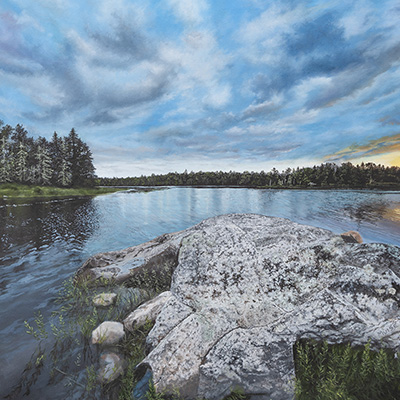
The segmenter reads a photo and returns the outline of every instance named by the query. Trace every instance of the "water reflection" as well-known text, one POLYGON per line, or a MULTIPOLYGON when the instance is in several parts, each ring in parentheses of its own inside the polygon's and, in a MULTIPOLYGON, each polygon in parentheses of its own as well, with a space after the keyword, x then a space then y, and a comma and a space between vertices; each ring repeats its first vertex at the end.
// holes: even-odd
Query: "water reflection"
POLYGON ((389 220, 396 222, 400 222, 400 203, 396 204, 394 204, 391 206, 385 209, 383 213, 382 212, 382 217, 389 220))
POLYGON ((28 203, 24 202, 14 203, 9 200, 2 200, 0 203, 0 235, 1 239, 0 248, 0 257, 4 255, 9 248, 30 243, 37 250, 50 245, 59 240, 68 241, 74 241, 75 244, 83 243, 88 236, 96 229, 98 221, 95 217, 96 210, 93 206, 92 199, 84 198, 72 200, 71 199, 63 200, 38 200, 28 203))

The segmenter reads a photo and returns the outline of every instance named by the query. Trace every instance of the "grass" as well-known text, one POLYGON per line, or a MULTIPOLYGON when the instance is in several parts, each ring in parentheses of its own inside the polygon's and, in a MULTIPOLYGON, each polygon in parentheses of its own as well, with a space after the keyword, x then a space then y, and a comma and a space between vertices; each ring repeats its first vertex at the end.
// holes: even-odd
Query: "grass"
POLYGON ((0 197, 13 198, 31 198, 54 197, 88 196, 92 196, 116 192, 122 190, 121 188, 108 187, 110 188, 103 187, 67 188, 63 188, 48 186, 35 186, 12 183, 0 184, 0 197))
POLYGON ((378 351, 372 351, 369 342, 363 347, 353 347, 349 344, 341 344, 329 345, 325 342, 307 341, 298 341, 294 347, 296 376, 295 383, 296 400, 394 400, 400 398, 400 360, 394 351, 382 348, 378 351))

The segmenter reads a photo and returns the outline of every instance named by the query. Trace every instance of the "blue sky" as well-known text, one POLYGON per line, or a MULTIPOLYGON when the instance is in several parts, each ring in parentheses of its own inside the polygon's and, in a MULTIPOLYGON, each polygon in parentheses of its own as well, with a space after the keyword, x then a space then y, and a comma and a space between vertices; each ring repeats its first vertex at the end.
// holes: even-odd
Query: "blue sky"
POLYGON ((0 5, 0 119, 12 125, 22 123, 32 135, 50 138, 54 130, 64 136, 73 127, 92 149, 98 176, 128 176, 186 170, 265 170, 312 165, 330 161, 373 162, 400 166, 400 3, 396 0, 345 2, 341 1, 181 0, 86 0, 1 0, 0 5))

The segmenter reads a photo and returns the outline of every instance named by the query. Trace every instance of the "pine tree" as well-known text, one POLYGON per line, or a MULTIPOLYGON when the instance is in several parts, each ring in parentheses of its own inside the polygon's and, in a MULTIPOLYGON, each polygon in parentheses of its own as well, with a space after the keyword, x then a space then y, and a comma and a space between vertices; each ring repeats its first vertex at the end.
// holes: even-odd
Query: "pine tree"
POLYGON ((12 127, 9 125, 2 126, 3 124, 1 120, 0 127, 1 127, 0 134, 0 183, 7 182, 12 182, 12 170, 13 162, 12 164, 13 159, 11 156, 11 147, 9 139, 11 135, 12 131, 12 127))
POLYGON ((94 173, 95 169, 93 165, 93 160, 91 152, 87 144, 82 141, 77 134, 74 128, 72 128, 66 140, 68 148, 68 152, 69 156, 68 161, 70 163, 71 173, 71 186, 85 186, 92 185, 94 181, 95 175, 94 173))
POLYGON ((66 139, 62 137, 60 144, 60 168, 58 172, 57 180, 57 184, 63 187, 67 187, 71 185, 72 181, 71 165, 69 161, 69 156, 68 145, 66 139))
POLYGON ((61 150, 63 139, 58 136, 57 132, 54 132, 51 140, 49 144, 49 148, 51 160, 52 174, 51 183, 54 185, 58 185, 59 176, 63 157, 61 150))
POLYGON ((34 183, 41 185, 49 185, 53 174, 51 158, 47 140, 44 138, 39 137, 36 143, 36 152, 35 156, 36 162, 34 172, 35 170, 34 179, 34 183))
POLYGON ((21 140, 18 144, 17 151, 16 151, 14 163, 15 163, 14 176, 14 180, 19 183, 27 183, 29 174, 28 165, 28 153, 25 145, 21 140))

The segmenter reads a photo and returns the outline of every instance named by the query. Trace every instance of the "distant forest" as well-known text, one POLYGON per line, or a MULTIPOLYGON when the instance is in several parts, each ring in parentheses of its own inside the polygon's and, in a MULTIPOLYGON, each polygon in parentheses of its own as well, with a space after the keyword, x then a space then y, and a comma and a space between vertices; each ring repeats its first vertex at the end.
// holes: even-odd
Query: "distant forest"
POLYGON ((0 121, 0 183, 15 183, 46 186, 73 187, 93 186, 95 182, 95 171, 92 154, 87 144, 83 142, 72 127, 68 136, 62 138, 55 131, 50 141, 43 137, 33 138, 28 136, 28 133, 22 125, 18 125, 14 128, 0 121))
POLYGON ((326 163, 318 166, 294 169, 288 168, 281 172, 274 168, 269 172, 232 172, 187 172, 179 173, 175 172, 161 175, 121 178, 99 178, 95 181, 99 185, 110 186, 215 186, 248 187, 295 188, 313 187, 334 188, 400 188, 400 167, 387 167, 370 163, 355 165, 348 163, 337 165, 333 163, 326 163))

